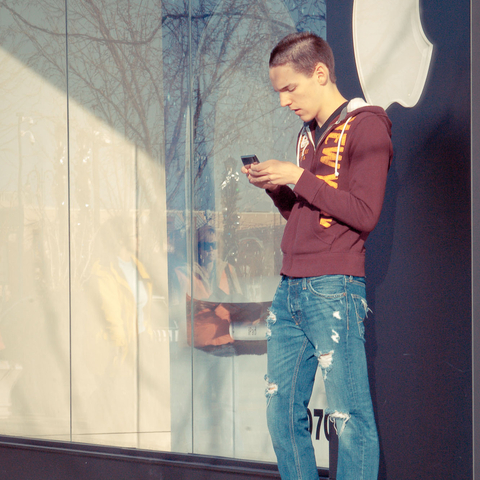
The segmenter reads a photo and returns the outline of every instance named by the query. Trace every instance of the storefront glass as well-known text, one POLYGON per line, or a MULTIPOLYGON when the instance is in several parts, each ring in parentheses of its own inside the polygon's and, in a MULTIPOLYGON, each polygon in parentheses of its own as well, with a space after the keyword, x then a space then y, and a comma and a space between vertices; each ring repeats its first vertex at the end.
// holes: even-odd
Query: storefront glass
MULTIPOLYGON (((256 154, 259 159, 293 160, 298 119, 287 110, 282 110, 268 80, 268 52, 281 37, 294 30, 310 30, 326 37, 326 4, 320 0, 230 0, 182 1, 44 0, 19 3, 7 0, 0 2, 0 88, 2 141, 0 160, 0 434, 270 461, 275 460, 265 424, 264 376, 266 369, 265 318, 277 284, 281 257, 279 246, 284 222, 264 192, 249 185, 241 173, 241 155, 256 154)), ((309 411, 319 466, 328 466, 328 424, 323 417, 324 395, 318 385, 309 411)))

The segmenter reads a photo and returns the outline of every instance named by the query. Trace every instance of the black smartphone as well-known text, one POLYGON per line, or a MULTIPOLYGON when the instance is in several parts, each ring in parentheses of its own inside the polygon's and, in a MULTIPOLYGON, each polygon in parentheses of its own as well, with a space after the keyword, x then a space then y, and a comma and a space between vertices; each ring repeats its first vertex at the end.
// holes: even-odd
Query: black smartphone
POLYGON ((255 164, 260 162, 259 161, 256 155, 244 155, 242 156, 241 157, 244 166, 251 164, 255 164))

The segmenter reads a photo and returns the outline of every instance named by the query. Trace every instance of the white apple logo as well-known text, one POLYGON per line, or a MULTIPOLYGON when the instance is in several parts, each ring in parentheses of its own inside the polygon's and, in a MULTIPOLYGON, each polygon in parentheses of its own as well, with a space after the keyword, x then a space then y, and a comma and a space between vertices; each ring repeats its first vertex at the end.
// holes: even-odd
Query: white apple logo
POLYGON ((427 38, 421 25, 419 0, 355 0, 353 8, 353 36, 356 65, 362 89, 368 103, 379 105, 386 109, 390 105, 395 102, 410 108, 416 105, 420 98, 425 85, 433 51, 433 45, 427 38))

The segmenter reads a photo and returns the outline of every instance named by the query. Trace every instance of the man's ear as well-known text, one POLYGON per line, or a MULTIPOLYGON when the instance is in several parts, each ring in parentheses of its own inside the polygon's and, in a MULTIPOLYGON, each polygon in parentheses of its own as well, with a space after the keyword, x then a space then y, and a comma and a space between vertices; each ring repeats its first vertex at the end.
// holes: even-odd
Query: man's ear
POLYGON ((321 85, 324 85, 328 83, 329 79, 329 69, 324 63, 318 62, 315 68, 314 74, 318 81, 319 81, 321 85))

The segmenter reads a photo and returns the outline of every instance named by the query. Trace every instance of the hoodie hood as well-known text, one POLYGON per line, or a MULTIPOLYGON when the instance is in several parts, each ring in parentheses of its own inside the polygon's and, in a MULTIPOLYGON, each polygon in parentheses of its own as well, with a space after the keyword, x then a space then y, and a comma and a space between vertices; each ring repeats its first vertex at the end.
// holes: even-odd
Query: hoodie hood
POLYGON ((338 148, 336 153, 335 170, 335 176, 338 177, 338 161, 340 153, 340 147, 342 144, 342 138, 350 120, 360 113, 367 112, 373 113, 383 120, 389 134, 391 136, 391 122, 385 111, 382 107, 369 104, 362 98, 354 98, 347 103, 336 120, 326 129, 321 139, 317 139, 313 140, 313 136, 312 131, 314 131, 316 126, 316 119, 309 122, 305 122, 299 136, 297 146, 297 165, 300 165, 300 157, 302 150, 307 146, 309 142, 313 145, 319 145, 321 141, 329 132, 340 124, 344 123, 338 143, 338 148))
POLYGON ((383 120, 388 130, 389 134, 391 134, 391 122, 387 115, 386 111, 382 107, 369 104, 361 98, 356 98, 349 101, 347 105, 342 111, 336 123, 341 123, 345 118, 349 118, 357 115, 363 112, 368 112, 372 113, 376 115, 383 120))

